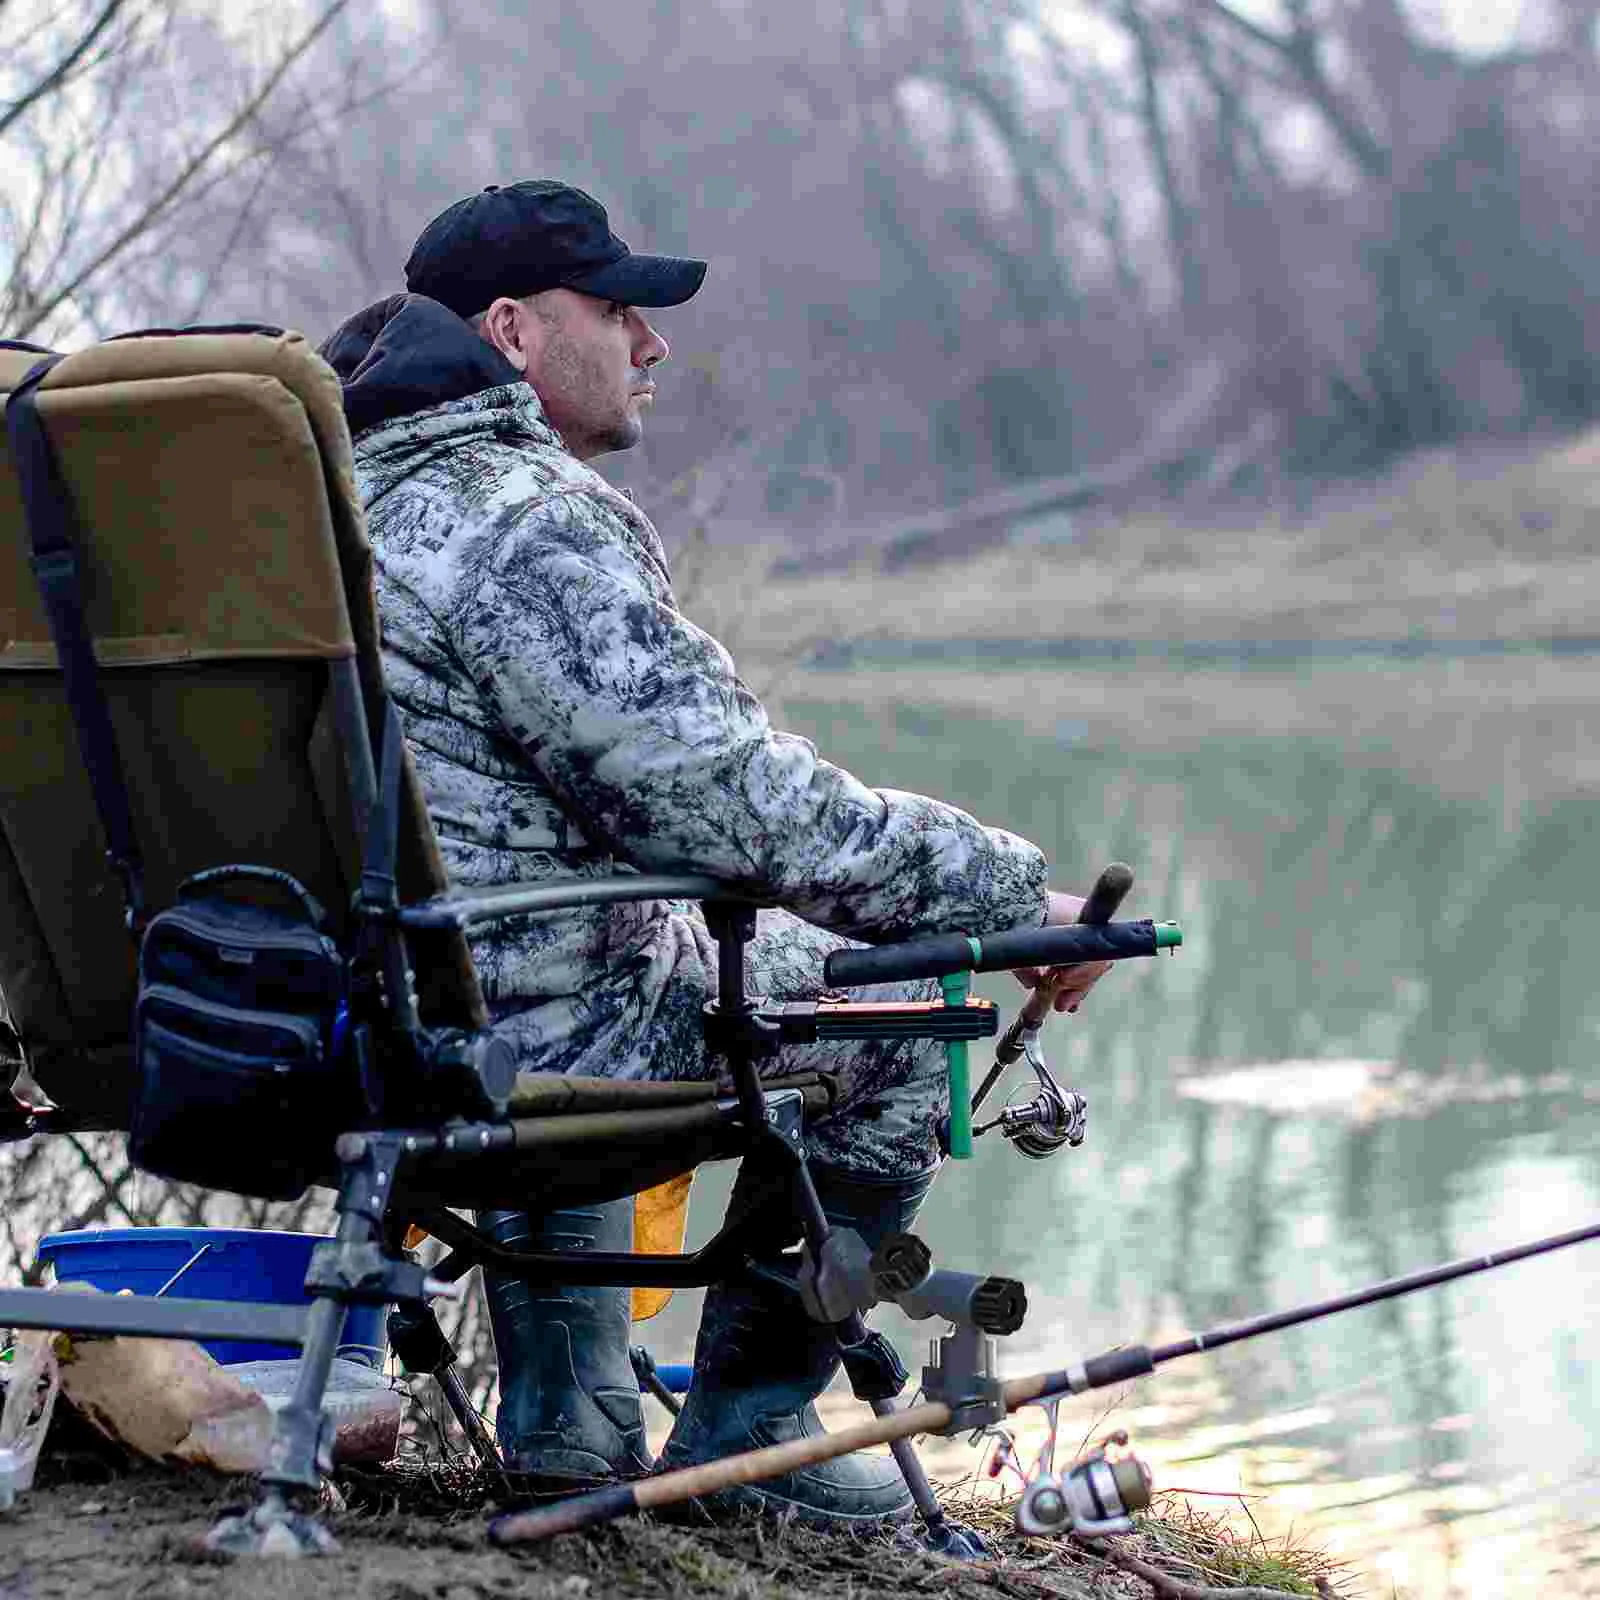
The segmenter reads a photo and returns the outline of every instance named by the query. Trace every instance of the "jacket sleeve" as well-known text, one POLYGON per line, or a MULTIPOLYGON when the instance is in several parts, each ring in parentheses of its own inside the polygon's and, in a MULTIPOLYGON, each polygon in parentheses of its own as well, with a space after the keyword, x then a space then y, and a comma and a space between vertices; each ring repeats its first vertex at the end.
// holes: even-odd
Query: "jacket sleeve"
POLYGON ((536 525, 502 537, 459 594, 449 625, 454 645, 499 719, 588 836, 640 869, 705 872, 770 897, 809 921, 868 943, 938 928, 982 934, 1043 920, 1046 865, 1039 849, 1004 830, 982 826, 963 811, 924 796, 868 786, 820 757, 809 740, 772 728, 762 704, 737 677, 727 650, 677 612, 669 590, 609 544, 578 550, 563 536, 561 502, 541 506, 536 525))

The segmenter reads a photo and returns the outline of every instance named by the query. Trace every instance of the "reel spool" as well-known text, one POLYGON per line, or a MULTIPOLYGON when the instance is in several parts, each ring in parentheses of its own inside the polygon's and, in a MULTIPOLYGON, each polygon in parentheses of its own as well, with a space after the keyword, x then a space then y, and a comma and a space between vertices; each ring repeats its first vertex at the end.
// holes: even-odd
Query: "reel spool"
POLYGON ((1082 1144, 1086 1133, 1087 1099, 1075 1090, 1063 1090, 1046 1072, 1041 1075, 1041 1091, 1034 1099, 1020 1106, 1007 1106, 999 1118, 1000 1132, 1018 1153, 1032 1160, 1044 1160, 1066 1147, 1076 1148, 1082 1144))
POLYGON ((1131 1512, 1145 1509, 1150 1504, 1152 1480, 1148 1467, 1131 1454, 1109 1459, 1105 1451, 1108 1444, 1127 1445, 1127 1435, 1121 1431, 1108 1437, 1093 1453, 1059 1474, 1047 1471, 1029 1482, 1015 1508, 1014 1523, 1018 1533, 1035 1538, 1073 1533, 1085 1539, 1133 1531, 1131 1512))
MULTIPOLYGON (((1076 1148, 1085 1141, 1088 1099, 1076 1090, 1062 1088, 1048 1068, 1039 1045, 1038 1027, 1018 1030, 1020 1051, 1035 1075, 1038 1093, 1026 1103, 1007 1105, 994 1120, 973 1130, 976 1137, 997 1128, 1018 1153, 1031 1160, 1046 1160, 1065 1147, 1076 1148)), ((1004 1064, 997 1053, 997 1067, 1004 1064)))

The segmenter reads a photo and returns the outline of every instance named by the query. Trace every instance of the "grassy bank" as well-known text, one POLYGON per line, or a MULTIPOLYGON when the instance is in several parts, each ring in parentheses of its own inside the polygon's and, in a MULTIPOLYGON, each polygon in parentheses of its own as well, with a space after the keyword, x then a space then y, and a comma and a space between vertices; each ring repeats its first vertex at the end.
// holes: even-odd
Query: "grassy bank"
POLYGON ((754 680, 766 682, 837 641, 1120 639, 1154 640, 1431 638, 1444 640, 1531 639, 1594 634, 1600 612, 1600 434, 1545 447, 1416 457, 1380 481, 1325 494, 1308 508, 1192 521, 1148 512, 1019 526, 1008 544, 977 551, 971 559, 884 574, 870 561, 808 579, 768 580, 773 551, 688 548, 675 556, 681 597, 689 613, 729 645, 754 680))

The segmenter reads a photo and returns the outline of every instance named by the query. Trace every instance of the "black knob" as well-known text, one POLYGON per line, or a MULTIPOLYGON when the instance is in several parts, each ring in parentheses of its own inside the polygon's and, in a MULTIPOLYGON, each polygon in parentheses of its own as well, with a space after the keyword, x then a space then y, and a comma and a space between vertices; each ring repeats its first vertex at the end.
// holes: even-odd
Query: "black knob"
POLYGON ((973 1322, 984 1332, 995 1335, 1009 1335, 1021 1327, 1026 1316, 1027 1300, 1025 1287, 1020 1281, 996 1277, 984 1279, 973 1292, 970 1304, 973 1322))
POLYGON ((887 1236, 873 1253, 870 1264, 876 1290, 881 1299, 891 1299, 914 1290, 926 1281, 932 1269, 932 1254, 928 1246, 912 1233, 895 1233, 887 1236))

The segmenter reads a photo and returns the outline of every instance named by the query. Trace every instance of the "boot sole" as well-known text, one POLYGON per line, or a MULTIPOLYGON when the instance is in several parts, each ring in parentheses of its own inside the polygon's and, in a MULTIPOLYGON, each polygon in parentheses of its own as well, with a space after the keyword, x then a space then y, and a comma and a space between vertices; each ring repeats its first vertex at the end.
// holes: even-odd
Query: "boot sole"
POLYGON ((738 1485, 690 1500, 651 1509, 651 1516, 670 1522, 735 1522, 753 1516, 795 1523, 815 1531, 864 1532, 900 1526, 915 1520, 915 1505, 910 1501, 891 1510, 854 1515, 822 1508, 745 1485, 738 1485))

